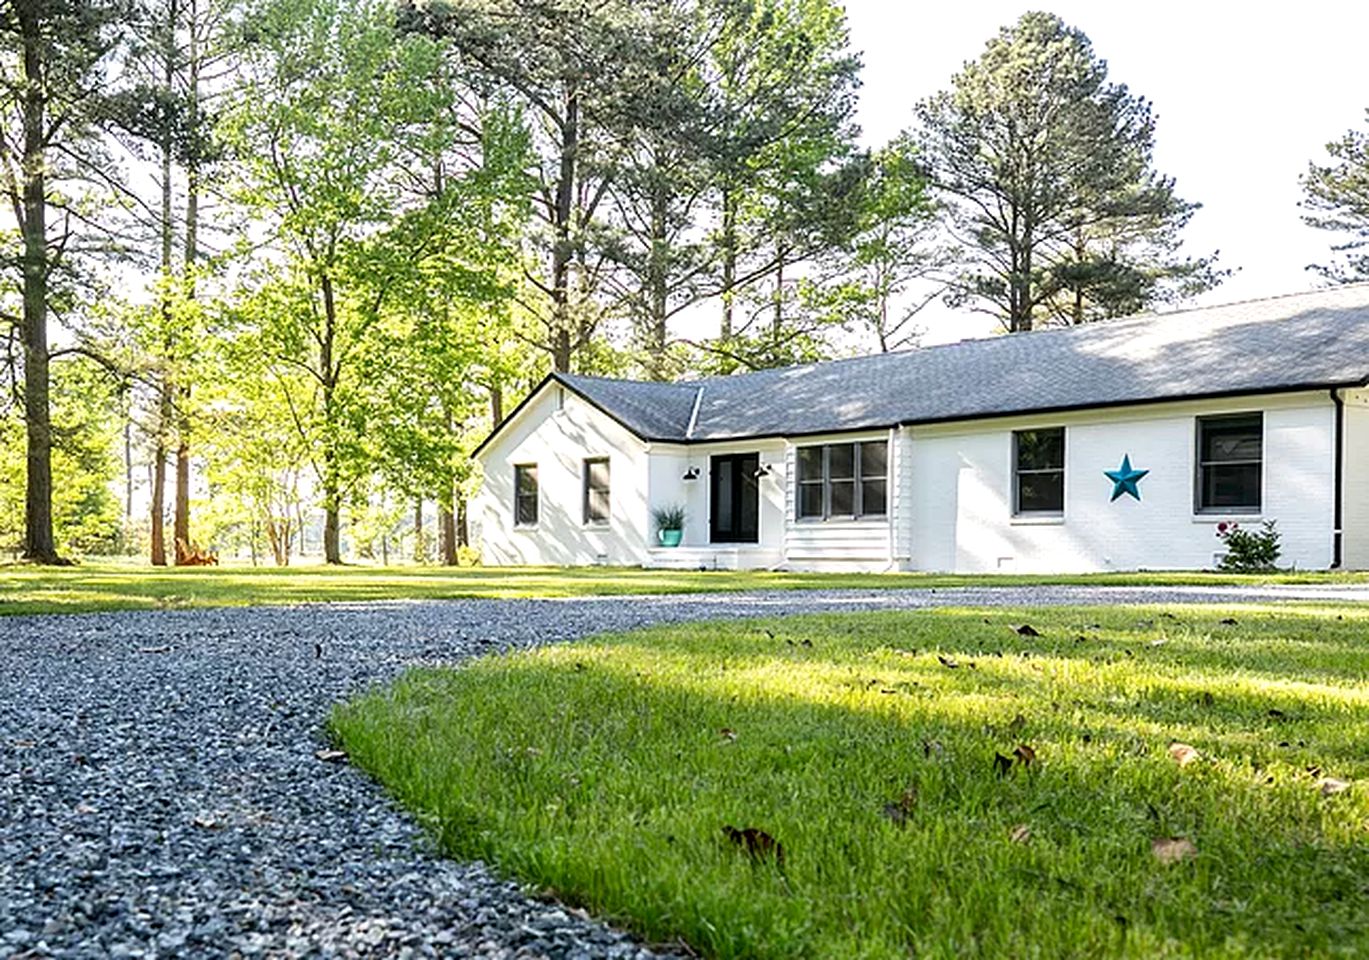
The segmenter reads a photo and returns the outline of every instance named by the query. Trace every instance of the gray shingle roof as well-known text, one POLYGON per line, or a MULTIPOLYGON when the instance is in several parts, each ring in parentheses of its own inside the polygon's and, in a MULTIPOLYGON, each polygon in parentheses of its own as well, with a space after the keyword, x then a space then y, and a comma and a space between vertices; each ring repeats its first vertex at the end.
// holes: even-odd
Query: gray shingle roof
POLYGON ((659 441, 693 441, 822 433, 1193 397, 1248 394, 1359 384, 1369 381, 1369 283, 1314 292, 1061 329, 983 339, 893 353, 669 384, 559 374, 555 377, 644 438, 659 441))

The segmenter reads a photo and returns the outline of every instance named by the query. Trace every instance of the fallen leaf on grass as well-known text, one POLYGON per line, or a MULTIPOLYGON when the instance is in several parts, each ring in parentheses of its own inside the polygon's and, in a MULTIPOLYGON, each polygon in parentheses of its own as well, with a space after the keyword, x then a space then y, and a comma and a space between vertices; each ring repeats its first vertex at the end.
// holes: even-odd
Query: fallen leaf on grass
POLYGON ((735 731, 730 728, 721 728, 718 733, 721 739, 727 742, 732 742, 737 739, 737 735, 735 731))
POLYGON ((1317 781, 1317 785, 1320 791, 1323 796, 1329 796, 1343 792, 1349 788, 1350 783, 1336 778, 1328 777, 1324 777, 1317 781))
POLYGON ((1013 763, 1013 759, 996 752, 994 759, 994 767, 995 771, 999 777, 1005 777, 1010 773, 1013 763))
POLYGON ((1030 624, 1023 624, 1015 628, 1015 632, 1019 635, 1025 637, 1040 637, 1041 633, 1030 624))
POLYGON ((773 837, 760 829, 752 827, 740 829, 724 824, 722 831, 729 841, 745 851, 752 860, 761 861, 773 857, 778 866, 784 866, 784 853, 782 845, 773 837))
POLYGON ((942 755, 945 751, 944 745, 940 741, 934 740, 923 740, 924 757, 930 757, 934 755, 942 755))
POLYGON ((1267 716, 1272 719, 1279 720, 1287 719, 1287 714, 1281 710, 1276 708, 1272 708, 1267 711, 1267 716))
POLYGON ((1219 625, 1230 626, 1238 625, 1237 619, 1233 617, 1228 617, 1219 621, 1219 625))
POLYGON ((1169 745, 1168 752, 1169 756, 1178 766, 1183 767, 1201 758, 1198 750, 1190 745, 1175 741, 1169 745))
POLYGON ((884 803, 881 811, 883 816, 897 826, 904 826, 916 807, 918 795, 916 787, 911 786, 904 790, 898 802, 884 803))
POLYGON ((314 753, 316 759, 324 762, 337 763, 346 762, 348 754, 345 751, 333 749, 320 749, 314 753))
POLYGON ((1168 865, 1192 858, 1197 855, 1197 848, 1191 841, 1185 838, 1161 837, 1152 839, 1151 850, 1153 855, 1160 863, 1168 865))
POLYGON ((1019 763, 1024 767, 1029 767, 1036 761, 1036 755, 1034 749, 1026 744, 1020 744, 1014 751, 1014 756, 1019 763))
POLYGON ((1204 707, 1212 707, 1215 703, 1215 697, 1210 691, 1204 691, 1199 698, 1200 704, 1204 707))
POLYGON ((942 665, 950 669, 956 669, 959 667, 959 663, 953 659, 938 655, 937 658, 942 665))
POLYGON ((1011 828, 1009 836, 1011 842, 1022 844, 1026 844, 1030 841, 1032 834, 1030 827, 1026 824, 1017 824, 1011 828))

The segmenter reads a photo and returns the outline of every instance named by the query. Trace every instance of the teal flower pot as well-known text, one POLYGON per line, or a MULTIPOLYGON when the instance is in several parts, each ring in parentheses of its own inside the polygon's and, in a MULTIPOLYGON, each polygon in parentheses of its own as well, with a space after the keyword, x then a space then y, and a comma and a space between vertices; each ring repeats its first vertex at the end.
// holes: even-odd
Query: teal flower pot
POLYGON ((658 531, 658 538, 661 545, 665 547, 678 547, 682 541, 683 531, 678 529, 674 530, 669 530, 663 529, 658 531))

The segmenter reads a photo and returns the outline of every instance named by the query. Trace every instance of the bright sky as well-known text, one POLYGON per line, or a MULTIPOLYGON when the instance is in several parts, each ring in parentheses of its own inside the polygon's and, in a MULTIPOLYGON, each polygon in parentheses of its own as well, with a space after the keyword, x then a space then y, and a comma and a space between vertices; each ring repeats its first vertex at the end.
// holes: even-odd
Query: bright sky
MULTIPOLYGON (((1369 4, 1307 0, 1296 4, 1155 0, 1146 4, 1069 1, 1045 7, 1088 34, 1098 55, 1108 61, 1110 78, 1152 101, 1157 116, 1156 167, 1175 179, 1178 195, 1203 204, 1186 231, 1187 249, 1197 255, 1220 249, 1222 265, 1240 270, 1201 302, 1218 303, 1303 290, 1319 284, 1305 265, 1327 260, 1331 236, 1304 226, 1299 217, 1299 177, 1311 160, 1323 160, 1325 143, 1364 123, 1369 94, 1365 41, 1369 34, 1369 4)), ((976 58, 996 31, 1033 7, 999 0, 972 0, 946 4, 914 4, 896 0, 847 0, 853 46, 865 54, 860 119, 870 145, 882 143, 910 124, 914 102, 943 88, 965 61, 976 58)), ((980 318, 941 311, 926 322, 925 344, 987 333, 980 318)))

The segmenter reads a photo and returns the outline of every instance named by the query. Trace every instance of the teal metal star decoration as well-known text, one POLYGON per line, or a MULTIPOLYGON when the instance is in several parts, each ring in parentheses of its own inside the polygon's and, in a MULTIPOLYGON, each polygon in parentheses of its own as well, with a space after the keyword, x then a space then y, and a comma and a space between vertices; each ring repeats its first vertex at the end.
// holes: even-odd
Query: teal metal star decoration
POLYGON ((1105 476, 1112 480, 1114 485, 1110 501, 1115 501, 1126 493, 1138 501, 1141 501, 1138 484, 1141 479, 1148 474, 1150 470, 1141 470, 1133 469, 1128 455, 1124 455, 1122 463, 1119 469, 1115 471, 1105 471, 1105 476))

